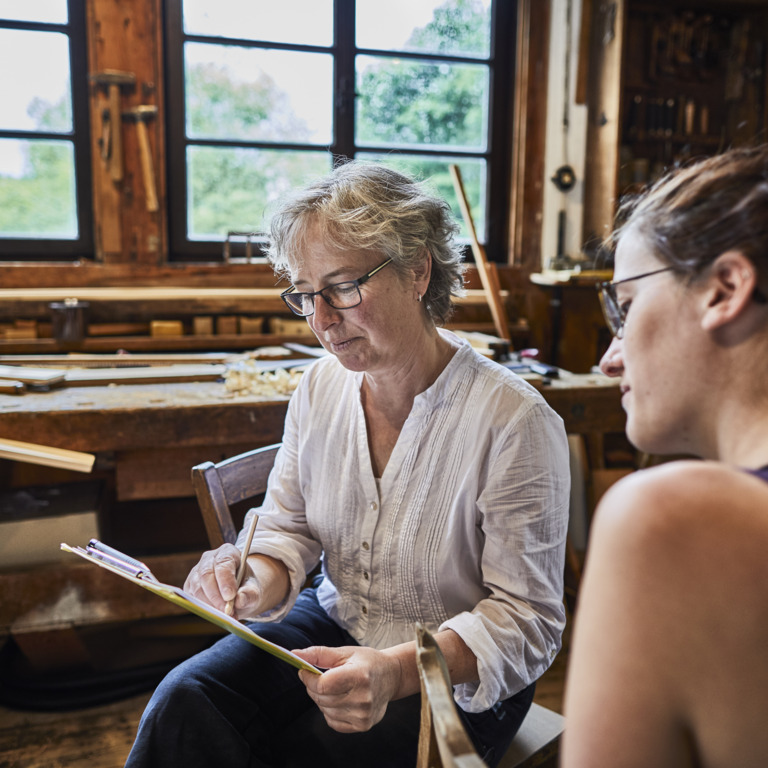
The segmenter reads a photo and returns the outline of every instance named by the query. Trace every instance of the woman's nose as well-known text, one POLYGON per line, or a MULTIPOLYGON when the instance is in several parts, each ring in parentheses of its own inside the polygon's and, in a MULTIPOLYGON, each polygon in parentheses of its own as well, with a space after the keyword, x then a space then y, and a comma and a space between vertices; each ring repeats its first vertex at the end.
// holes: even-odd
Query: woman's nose
POLYGON ((314 313, 307 319, 313 330, 323 331, 338 321, 339 311, 335 309, 320 295, 314 296, 314 313))
POLYGON ((606 375, 613 377, 621 376, 623 370, 622 347, 622 341, 614 336, 606 352, 601 358, 599 366, 601 371, 606 375))

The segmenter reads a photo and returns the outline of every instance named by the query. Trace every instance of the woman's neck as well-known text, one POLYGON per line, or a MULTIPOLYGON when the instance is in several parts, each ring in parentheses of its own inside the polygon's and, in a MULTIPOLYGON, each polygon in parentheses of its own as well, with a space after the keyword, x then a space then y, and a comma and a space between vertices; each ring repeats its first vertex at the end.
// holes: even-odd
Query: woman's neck
POLYGON ((364 404, 372 405, 385 412, 402 412, 409 413, 415 397, 432 386, 450 361, 459 347, 444 337, 436 330, 423 344, 414 346, 398 368, 385 372, 365 372, 363 379, 362 390, 364 404))

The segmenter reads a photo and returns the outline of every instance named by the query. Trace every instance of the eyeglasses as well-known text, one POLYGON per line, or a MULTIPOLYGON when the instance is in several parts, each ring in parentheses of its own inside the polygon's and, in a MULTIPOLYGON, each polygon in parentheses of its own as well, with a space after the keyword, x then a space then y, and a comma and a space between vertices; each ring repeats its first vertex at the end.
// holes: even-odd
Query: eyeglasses
POLYGON ((600 300, 605 320, 612 334, 619 339, 623 338, 628 306, 626 308, 619 303, 616 292, 616 287, 620 284, 641 279, 672 270, 674 267, 667 267, 617 281, 599 283, 596 287, 599 292, 600 300))
POLYGON ((329 285, 317 292, 297 292, 293 285, 281 294, 281 297, 290 310, 295 314, 304 317, 311 316, 315 310, 315 296, 321 296, 330 307, 339 310, 346 310, 359 305, 363 301, 359 287, 392 262, 392 258, 388 258, 369 272, 356 280, 342 282, 329 285))

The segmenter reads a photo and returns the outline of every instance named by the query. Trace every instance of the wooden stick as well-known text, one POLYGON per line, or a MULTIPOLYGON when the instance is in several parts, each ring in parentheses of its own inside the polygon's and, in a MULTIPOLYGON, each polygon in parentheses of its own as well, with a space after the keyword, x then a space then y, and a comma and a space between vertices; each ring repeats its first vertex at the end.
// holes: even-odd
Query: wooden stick
POLYGON ((501 292, 495 265, 489 262, 484 249, 478 241, 471 213, 466 197, 459 167, 451 163, 450 170, 465 224, 470 234, 472 251, 475 259, 475 263, 487 298, 497 335, 507 341, 511 339, 506 311, 501 298, 501 292))
MULTIPOLYGON (((240 588, 246 569, 247 563, 247 559, 254 533, 258 522, 259 516, 254 514, 250 522, 244 547, 241 553, 241 559, 236 578, 236 592, 240 588)), ((228 616, 232 616, 234 611, 234 603, 237 595, 229 601, 228 601, 225 608, 225 612, 228 616)))
POLYGON ((91 472, 96 457, 91 454, 12 440, 0 438, 0 458, 4 458, 29 463, 46 466, 57 467, 86 473, 91 472))

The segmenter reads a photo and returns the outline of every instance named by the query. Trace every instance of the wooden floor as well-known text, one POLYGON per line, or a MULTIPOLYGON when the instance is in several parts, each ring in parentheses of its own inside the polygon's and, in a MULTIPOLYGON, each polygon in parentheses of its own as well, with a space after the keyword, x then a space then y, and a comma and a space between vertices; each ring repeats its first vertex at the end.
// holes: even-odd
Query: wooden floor
MULTIPOLYGON (((60 768, 86 765, 90 768, 122 768, 130 748, 139 719, 151 694, 147 693, 104 706, 67 712, 22 712, 0 707, 0 768, 60 768)), ((566 633, 564 648, 551 667, 538 683, 535 702, 562 713, 563 691, 568 652, 568 633, 566 633)))

